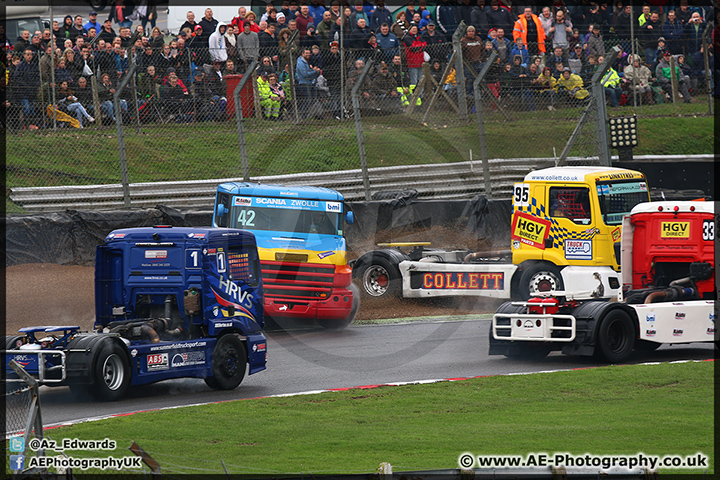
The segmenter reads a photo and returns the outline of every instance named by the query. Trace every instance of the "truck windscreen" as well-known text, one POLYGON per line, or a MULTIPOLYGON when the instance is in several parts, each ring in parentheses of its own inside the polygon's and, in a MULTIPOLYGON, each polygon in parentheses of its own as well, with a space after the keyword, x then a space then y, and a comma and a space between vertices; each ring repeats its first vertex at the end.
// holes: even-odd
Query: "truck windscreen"
POLYGON ((632 208, 639 203, 649 201, 649 195, 646 182, 642 181, 633 180, 629 181, 597 182, 597 189, 601 211, 605 224, 610 225, 621 225, 623 216, 629 214, 632 208))
POLYGON ((230 213, 230 223, 229 227, 253 230, 276 231, 294 233, 330 235, 342 235, 340 213, 330 212, 319 210, 289 209, 273 207, 233 206, 230 213))

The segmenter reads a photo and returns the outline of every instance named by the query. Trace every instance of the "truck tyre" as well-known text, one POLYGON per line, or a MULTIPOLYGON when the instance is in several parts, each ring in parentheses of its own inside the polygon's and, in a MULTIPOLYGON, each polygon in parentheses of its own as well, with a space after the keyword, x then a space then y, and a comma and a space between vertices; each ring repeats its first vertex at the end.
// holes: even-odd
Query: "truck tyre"
POLYGON ((327 329, 342 329, 349 325, 354 319, 359 308, 360 298, 359 289, 352 283, 348 288, 353 294, 351 311, 345 319, 318 319, 317 321, 319 325, 327 329))
POLYGON ((5 336, 5 350, 13 350, 17 349, 17 340, 24 338, 22 335, 14 335, 10 336, 5 336))
POLYGON ((126 392, 130 385, 131 379, 130 369, 126 353, 123 348, 115 342, 107 340, 102 343, 96 356, 93 370, 92 387, 89 391, 97 400, 112 401, 121 398, 126 392))
POLYGON ((628 358, 631 354, 635 345, 636 334, 633 322, 629 315, 623 310, 615 309, 606 314, 599 325, 596 351, 596 355, 607 362, 614 363, 621 362, 628 358))
POLYGON ((105 8, 107 4, 107 0, 90 0, 89 3, 93 10, 97 12, 101 11, 105 8))
POLYGON ((519 294, 522 300, 526 301, 538 293, 543 292, 560 291, 564 290, 564 286, 560 269, 554 265, 547 263, 534 263, 524 269, 520 277, 519 286, 519 294))
POLYGON ((371 264, 365 267, 360 271, 358 276, 361 281, 362 291, 363 295, 374 298, 381 298, 396 297, 400 296, 401 284, 400 274, 398 268, 385 258, 374 258, 371 264))
POLYGON ((221 337, 217 342, 213 352, 212 365, 213 376, 205 379, 206 384, 214 389, 223 390, 230 390, 236 388, 243 380, 248 360, 246 351, 242 342, 238 336, 234 334, 228 334, 221 337))

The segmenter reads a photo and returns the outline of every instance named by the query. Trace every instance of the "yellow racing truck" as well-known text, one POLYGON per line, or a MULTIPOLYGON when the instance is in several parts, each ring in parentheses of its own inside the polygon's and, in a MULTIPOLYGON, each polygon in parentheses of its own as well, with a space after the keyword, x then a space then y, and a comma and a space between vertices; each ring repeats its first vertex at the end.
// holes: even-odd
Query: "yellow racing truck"
POLYGON ((617 296, 620 286, 620 244, 622 219, 636 204, 650 201, 648 185, 644 175, 639 172, 620 168, 593 166, 573 166, 543 169, 528 173, 522 182, 514 185, 512 194, 511 249, 498 256, 496 252, 480 252, 429 248, 427 242, 396 244, 385 244, 385 248, 365 253, 353 263, 353 276, 361 285, 361 293, 369 297, 398 296, 408 298, 447 296, 475 296, 528 299, 537 293, 561 291, 576 298, 609 298, 617 296))

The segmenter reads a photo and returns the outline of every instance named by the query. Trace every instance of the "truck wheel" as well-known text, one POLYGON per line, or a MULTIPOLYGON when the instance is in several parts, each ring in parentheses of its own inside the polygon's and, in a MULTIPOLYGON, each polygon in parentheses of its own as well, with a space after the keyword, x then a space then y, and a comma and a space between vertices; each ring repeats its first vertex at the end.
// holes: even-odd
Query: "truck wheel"
POLYGON ((318 319, 317 321, 319 325, 327 329, 342 329, 349 325, 354 319, 358 311, 360 302, 359 293, 359 289, 352 283, 348 288, 351 290, 353 295, 351 311, 347 317, 343 319, 318 319))
POLYGON ((546 263, 536 263, 531 265, 522 272, 519 283, 519 293, 522 300, 526 301, 538 293, 543 293, 555 291, 564 290, 563 280, 560 271, 556 266, 546 263))
POLYGON ((221 337, 216 344, 213 353, 212 366, 213 376, 205 379, 206 384, 214 389, 223 390, 230 390, 236 388, 243 380, 248 359, 244 345, 237 335, 233 334, 229 334, 221 337))
POLYGON ((361 280, 362 290, 363 294, 374 298, 399 296, 400 288, 400 275, 397 267, 385 258, 375 258, 373 262, 362 270, 358 275, 361 280))
POLYGON ((623 361, 629 357, 635 345, 635 330, 632 319, 625 311, 615 309, 609 312, 603 319, 599 327, 598 334, 596 354, 602 359, 611 363, 615 363, 623 361))
POLYGON ((100 400, 110 401, 119 399, 124 395, 130 384, 131 378, 130 369, 125 352, 117 343, 110 341, 104 341, 96 357, 93 373, 93 386, 91 390, 93 396, 100 400))
POLYGON ((101 11, 105 8, 107 4, 107 0, 90 0, 89 3, 93 10, 97 12, 101 11))
POLYGON ((11 336, 5 336, 5 350, 13 350, 17 349, 17 341, 23 338, 25 338, 21 335, 13 335, 11 336))

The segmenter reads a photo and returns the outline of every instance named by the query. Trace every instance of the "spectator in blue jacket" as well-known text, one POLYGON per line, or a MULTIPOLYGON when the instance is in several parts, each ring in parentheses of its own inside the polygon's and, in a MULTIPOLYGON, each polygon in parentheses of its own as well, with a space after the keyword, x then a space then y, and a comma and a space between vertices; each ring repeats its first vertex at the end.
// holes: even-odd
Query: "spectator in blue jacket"
POLYGON ((511 59, 510 53, 513 47, 512 43, 505 35, 505 30, 502 28, 498 28, 496 32, 496 37, 492 41, 494 49, 498 52, 499 58, 503 63, 509 63, 510 57, 511 59))
MULTIPOLYGON (((705 85, 705 74, 704 51, 701 45, 701 49, 693 54, 691 59, 692 65, 689 73, 691 84, 691 88, 695 91, 698 87, 703 88, 705 85)), ((711 70, 710 74, 711 84, 713 80, 712 71, 714 65, 714 48, 712 43, 708 44, 709 67, 711 70)))
POLYGON ((427 24, 432 21, 431 16, 431 14, 429 10, 424 10, 422 13, 422 18, 418 24, 418 29, 421 34, 425 32, 427 28, 427 24))
POLYGON ((13 74, 13 82, 17 87, 16 89, 17 97, 20 101, 26 121, 31 117, 35 115, 35 103, 40 85, 40 78, 38 64, 33 61, 33 51, 28 48, 23 51, 23 61, 17 65, 13 74))
MULTIPOLYGON (((370 27, 375 33, 379 32, 382 24, 387 23, 388 25, 392 25, 393 21, 392 15, 388 8, 384 4, 384 0, 377 0, 377 4, 371 15, 370 20, 370 27)), ((378 37, 378 43, 381 41, 378 37)))
POLYGON ((383 62, 390 63, 392 60, 393 56, 399 53, 399 41, 396 35, 391 32, 388 22, 383 22, 380 26, 379 31, 376 35, 376 38, 378 45, 382 51, 383 62))
POLYGON ((321 1, 319 0, 311 0, 309 7, 308 5, 309 10, 309 14, 314 20, 314 24, 316 27, 319 26, 323 19, 323 15, 326 10, 321 1))
POLYGON ((531 63, 529 51, 524 44, 523 39, 519 36, 516 40, 515 45, 511 51, 511 57, 513 60, 515 56, 521 56, 521 63, 520 65, 524 68, 528 68, 529 64, 531 63))
POLYGON ((436 23, 441 33, 450 41, 457 27, 458 23, 459 12, 455 6, 448 0, 443 0, 441 4, 438 7, 436 13, 436 23))
POLYGON ((686 48, 686 54, 691 57, 698 51, 699 51, 702 45, 702 36, 706 26, 702 18, 698 12, 693 12, 692 15, 685 28, 686 48))
POLYGON ((667 46, 671 53, 672 54, 677 54, 682 53, 683 45, 684 26, 680 20, 676 16, 675 10, 670 10, 667 14, 667 18, 662 27, 663 36, 666 40, 667 46))
POLYGON ((502 29, 506 32, 512 32, 514 20, 509 10, 506 9, 499 6, 498 0, 491 0, 490 5, 490 9, 486 11, 486 15, 489 27, 492 28, 502 29))
POLYGON ((302 51, 302 55, 297 59, 295 71, 296 81, 296 95, 298 103, 298 108, 302 118, 307 118, 310 113, 310 109, 316 98, 316 88, 317 78, 321 72, 321 68, 310 66, 311 49, 306 47, 302 51))

